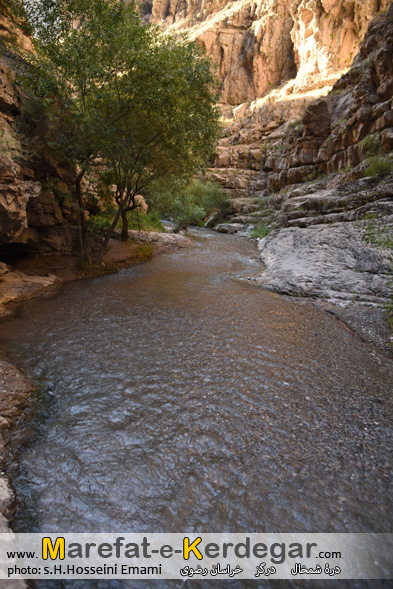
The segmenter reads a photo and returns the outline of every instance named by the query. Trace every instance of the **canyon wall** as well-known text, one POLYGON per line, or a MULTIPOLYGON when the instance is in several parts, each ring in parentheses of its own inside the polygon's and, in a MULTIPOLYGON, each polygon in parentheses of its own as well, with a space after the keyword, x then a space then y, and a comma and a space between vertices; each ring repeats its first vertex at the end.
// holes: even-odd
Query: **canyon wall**
POLYGON ((376 90, 382 84, 389 85, 390 67, 385 48, 379 57, 375 57, 376 50, 384 44, 381 34, 370 33, 372 40, 364 43, 366 33, 374 18, 384 21, 390 0, 245 0, 226 2, 153 0, 144 4, 145 18, 170 29, 184 30, 204 46, 216 65, 220 88, 219 100, 221 104, 225 129, 217 149, 215 161, 207 176, 222 185, 232 197, 237 213, 255 212, 256 206, 250 199, 278 191, 288 185, 303 183, 308 178, 358 165, 364 159, 365 151, 359 143, 369 134, 385 131, 377 140, 390 147, 389 115, 384 115, 385 104, 380 113, 376 105, 389 99, 389 88, 376 90), (364 107, 364 95, 371 93, 372 120, 368 118, 368 110, 364 107))
MULTIPOLYGON (((235 109, 235 120, 229 124, 218 147, 214 166, 209 172, 211 177, 222 184, 234 198, 264 196, 285 190, 288 198, 288 187, 319 179, 334 174, 332 181, 337 185, 341 182, 356 180, 363 177, 369 158, 373 156, 388 157, 393 149, 393 112, 392 108, 393 82, 393 4, 386 12, 379 15, 372 22, 350 69, 333 86, 314 91, 304 91, 289 93, 293 88, 292 81, 258 100, 235 109)), ((283 200, 282 196, 276 198, 272 196, 269 202, 277 204, 283 200)))
POLYGON ((384 318, 382 306, 392 299, 393 180, 393 2, 387 10, 373 18, 350 69, 330 88, 288 92, 295 87, 293 80, 263 97, 235 109, 235 120, 228 125, 218 148, 214 167, 209 170, 210 177, 221 183, 232 196, 233 210, 229 222, 216 227, 220 232, 249 234, 251 226, 261 238, 259 242, 260 256, 265 268, 256 281, 268 289, 288 295, 326 301, 348 324, 353 326, 368 341, 372 340, 383 346, 392 339, 388 334, 375 338, 373 325, 383 326, 384 318))
POLYGON ((27 123, 22 114, 22 104, 21 95, 15 83, 16 73, 19 66, 19 59, 10 48, 15 44, 27 50, 33 50, 29 36, 23 31, 23 27, 11 14, 3 3, 0 7, 0 28, 1 34, 0 57, 0 245, 3 257, 23 252, 48 253, 55 251, 71 252, 78 237, 78 230, 75 226, 78 222, 77 213, 71 199, 67 199, 73 184, 73 172, 65 169, 47 152, 37 136, 37 129, 27 123))
POLYGON ((377 13, 386 9, 389 4, 389 0, 241 0, 230 2, 223 0, 149 0, 142 3, 145 17, 152 22, 177 30, 187 30, 191 37, 197 39, 211 56, 216 65, 220 83, 220 103, 235 106, 258 98, 289 79, 296 79, 295 89, 317 87, 336 80, 351 64, 370 22, 377 13))

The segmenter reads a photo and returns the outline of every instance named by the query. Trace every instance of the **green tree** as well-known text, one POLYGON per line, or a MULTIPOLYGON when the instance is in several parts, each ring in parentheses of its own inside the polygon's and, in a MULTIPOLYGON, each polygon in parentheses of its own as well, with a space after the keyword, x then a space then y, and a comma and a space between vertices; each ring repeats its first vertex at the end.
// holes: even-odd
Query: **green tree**
POLYGON ((222 222, 226 217, 230 210, 230 201, 226 192, 218 185, 212 183, 194 179, 192 182, 160 182, 158 186, 154 185, 147 195, 147 202, 151 207, 164 217, 172 219, 176 224, 176 231, 185 229, 190 225, 202 225, 207 216, 214 215, 214 219, 216 223, 222 222))
MULTIPOLYGON (((115 91, 115 102, 127 104, 127 116, 117 120, 112 129, 114 140, 111 136, 103 151, 109 155, 111 174, 109 178, 116 187, 117 217, 122 219, 122 239, 127 241, 127 212, 137 207, 135 198, 138 193, 146 191, 149 186, 172 179, 187 180, 205 165, 214 147, 218 132, 217 113, 215 103, 215 82, 210 62, 195 43, 190 43, 186 38, 166 34, 155 37, 143 67, 138 63, 138 71, 127 70, 127 74, 118 76, 115 87, 108 90, 115 91)), ((115 217, 113 227, 117 221, 115 217)))
POLYGON ((189 177, 205 164, 213 148, 218 132, 218 118, 215 104, 215 82, 210 61, 195 44, 182 37, 160 34, 157 28, 142 25, 134 4, 120 0, 23 0, 21 4, 35 33, 36 55, 29 56, 30 68, 25 76, 26 86, 34 100, 47 108, 48 126, 52 128, 51 147, 77 168, 75 190, 79 205, 83 254, 87 254, 87 224, 85 214, 84 180, 88 177, 98 184, 100 175, 112 188, 118 211, 106 237, 100 257, 120 217, 123 223, 122 239, 127 237, 127 212, 136 206, 136 195, 154 181, 170 176, 189 177))

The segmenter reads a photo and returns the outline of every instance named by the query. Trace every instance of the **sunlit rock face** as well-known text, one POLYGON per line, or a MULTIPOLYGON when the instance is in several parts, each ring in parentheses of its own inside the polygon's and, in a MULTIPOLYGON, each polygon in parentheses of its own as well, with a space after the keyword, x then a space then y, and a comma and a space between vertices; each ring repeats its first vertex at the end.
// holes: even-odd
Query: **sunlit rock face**
MULTIPOLYGON (((175 2, 155 0, 143 4, 146 19, 176 30, 186 30, 203 45, 215 62, 220 82, 220 98, 225 128, 217 150, 214 164, 208 172, 208 178, 222 185, 233 199, 265 197, 286 187, 362 164, 365 154, 360 143, 367 134, 378 133, 377 139, 389 146, 392 142, 390 114, 380 113, 374 104, 367 104, 375 94, 377 102, 385 102, 391 98, 391 60, 378 52, 384 43, 389 45, 386 55, 391 55, 387 10, 392 2, 388 0, 241 0, 235 2, 175 2)), ((236 222, 253 222, 251 215, 236 214, 236 222)), ((365 174, 362 168, 348 178, 352 180, 365 174)), ((386 103, 383 108, 391 110, 386 103)))
POLYGON ((386 9, 390 2, 382 0, 349 1, 345 0, 292 0, 290 10, 294 24, 291 34, 294 45, 296 67, 300 78, 336 76, 349 67, 358 51, 361 42, 373 17, 381 10, 386 9))
POLYGON ((199 2, 189 1, 174 2, 158 0, 152 0, 150 20, 175 29, 187 29, 192 37, 197 39, 211 56, 216 65, 220 83, 220 101, 225 104, 234 105, 253 100, 281 82, 296 75, 293 46, 291 35, 293 20, 289 10, 291 2, 279 0, 264 0, 257 2, 246 0, 231 2, 221 0, 212 2, 203 0, 199 2))
MULTIPOLYGON (((265 168, 267 175, 267 188, 274 192, 287 186, 301 183, 313 176, 314 180, 323 175, 330 175, 339 172, 345 175, 345 180, 356 180, 363 177, 367 166, 367 158, 373 155, 387 153, 393 149, 393 114, 392 110, 393 88, 393 3, 387 12, 376 17, 370 25, 358 54, 348 72, 337 81, 333 88, 333 92, 310 103, 298 123, 298 130, 287 127, 285 150, 272 156, 265 168)), ((337 178, 332 180, 337 184, 337 178)))
POLYGON ((185 29, 204 46, 216 64, 221 85, 220 101, 231 106, 254 100, 291 78, 296 78, 298 87, 307 88, 323 86, 326 82, 333 83, 351 64, 372 18, 389 5, 389 0, 241 0, 234 2, 201 0, 146 0, 143 4, 143 12, 146 19, 174 29, 185 29))

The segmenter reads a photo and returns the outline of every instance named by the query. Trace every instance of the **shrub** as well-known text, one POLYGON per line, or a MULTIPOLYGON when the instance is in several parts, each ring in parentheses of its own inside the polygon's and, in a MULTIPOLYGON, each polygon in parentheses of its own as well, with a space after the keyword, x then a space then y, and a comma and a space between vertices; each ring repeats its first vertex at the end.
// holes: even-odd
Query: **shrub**
POLYGON ((147 198, 148 203, 152 206, 153 210, 160 214, 164 217, 172 219, 177 225, 177 230, 184 229, 190 225, 194 225, 198 226, 202 225, 205 217, 216 211, 218 215, 217 223, 223 220, 229 211, 230 207, 230 202, 228 197, 221 187, 212 183, 204 183, 199 180, 194 180, 189 186, 185 185, 180 182, 168 186, 162 185, 152 192, 147 198))
POLYGON ((176 223, 176 232, 186 228, 191 225, 197 226, 201 226, 206 215, 206 210, 198 205, 190 198, 182 200, 179 199, 175 201, 173 208, 173 219, 176 223))
MULTIPOLYGON (((146 214, 135 210, 127 214, 129 226, 129 229, 135 230, 152 231, 165 232, 157 213, 154 212, 146 214)), ((108 207, 106 210, 99 214, 90 216, 88 220, 88 228, 91 233, 100 237, 104 237, 112 223, 114 212, 113 207, 108 207)), ((117 227, 117 229, 121 229, 121 221, 119 220, 117 227)))
POLYGON ((127 214, 128 217, 129 229, 136 230, 163 232, 165 231, 157 212, 150 212, 146 214, 142 213, 135 209, 127 214))
POLYGON ((88 228, 91 233, 99 236, 104 237, 109 228, 111 224, 111 217, 107 214, 104 213, 99 215, 91 215, 88 220, 88 228))
POLYGON ((228 196, 221 187, 212 183, 204 183, 199 180, 195 180, 189 187, 186 194, 199 206, 205 210, 207 215, 217 211, 221 220, 228 212, 230 204, 228 196))
POLYGON ((377 155, 382 152, 382 148, 381 141, 379 135, 372 134, 365 137, 360 143, 360 145, 362 148, 365 156, 373 156, 377 155))
POLYGON ((393 170, 393 161, 387 157, 383 158, 381 157, 373 156, 373 157, 368 158, 369 167, 365 171, 365 175, 369 177, 376 177, 374 176, 384 177, 388 176, 393 170))
POLYGON ((271 230, 271 228, 265 225, 261 224, 255 226, 252 230, 250 234, 251 239, 261 239, 265 237, 270 234, 271 230))
POLYGON ((139 244, 137 248, 138 256, 139 261, 142 261, 150 259, 153 255, 153 246, 150 244, 139 244))

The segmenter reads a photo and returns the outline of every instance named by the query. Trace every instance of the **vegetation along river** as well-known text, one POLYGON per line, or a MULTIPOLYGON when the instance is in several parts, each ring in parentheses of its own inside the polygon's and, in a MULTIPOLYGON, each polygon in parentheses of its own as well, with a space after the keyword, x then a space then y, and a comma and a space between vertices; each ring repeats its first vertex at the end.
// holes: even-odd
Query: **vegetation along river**
POLYGON ((16 531, 211 532, 388 532, 392 530, 393 496, 391 492, 392 436, 392 365, 330 316, 310 304, 301 304, 265 291, 244 279, 260 270, 254 245, 241 238, 196 230, 195 247, 166 254, 115 275, 67 284, 56 297, 25 302, 16 317, 0 325, 0 343, 16 364, 28 370, 39 381, 42 393, 35 421, 21 451, 19 465, 10 470, 20 501, 13 527, 16 531))

